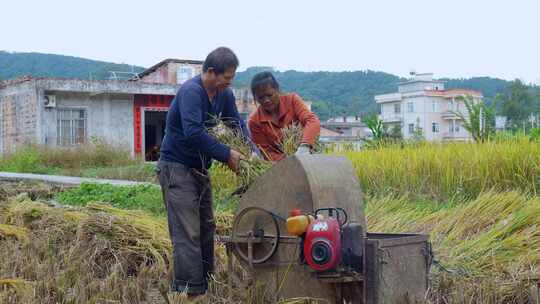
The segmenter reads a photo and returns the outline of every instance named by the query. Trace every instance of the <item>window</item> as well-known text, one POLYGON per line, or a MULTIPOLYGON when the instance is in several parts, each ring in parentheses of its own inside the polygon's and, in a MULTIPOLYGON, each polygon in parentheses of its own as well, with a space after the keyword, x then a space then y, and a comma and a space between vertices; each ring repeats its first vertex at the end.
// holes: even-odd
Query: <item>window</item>
POLYGON ((460 129, 460 125, 459 122, 453 121, 451 121, 449 125, 449 132, 452 133, 459 133, 460 129))
POLYGON ((453 99, 450 104, 450 107, 451 111, 459 112, 460 110, 460 104, 459 100, 455 100, 453 99))
POLYGON ((435 133, 439 133, 440 130, 439 125, 438 123, 433 122, 432 125, 432 132, 435 133))
POLYGON ((407 105, 407 110, 409 113, 413 113, 414 111, 414 103, 412 102, 408 102, 407 105))
POLYGON ((408 124, 408 128, 409 134, 413 134, 414 132, 414 124, 408 124))
POLYGON ((436 101, 432 101, 432 112, 438 112, 438 102, 436 101))
POLYGON ((401 112, 401 104, 394 104, 394 114, 400 114, 401 112))
POLYGON ((86 110, 84 109, 58 109, 57 114, 57 144, 60 146, 70 146, 75 145, 82 144, 86 142, 86 127, 87 123, 86 110))
POLYGON ((187 66, 182 66, 184 67, 179 67, 177 71, 177 83, 180 84, 181 84, 193 77, 193 70, 191 67, 187 66))

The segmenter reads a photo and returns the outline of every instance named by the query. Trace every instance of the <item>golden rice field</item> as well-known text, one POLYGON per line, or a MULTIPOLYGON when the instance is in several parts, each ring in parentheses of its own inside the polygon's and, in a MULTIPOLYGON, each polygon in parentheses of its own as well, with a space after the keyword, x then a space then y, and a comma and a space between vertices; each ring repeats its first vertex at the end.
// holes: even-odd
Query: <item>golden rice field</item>
POLYGON ((481 144, 469 143, 427 144, 410 145, 403 147, 396 145, 379 149, 356 152, 351 152, 344 154, 352 161, 360 180, 363 190, 370 194, 422 194, 432 198, 445 200, 456 196, 473 198, 482 192, 491 190, 504 191, 517 190, 535 195, 540 193, 540 142, 532 142, 526 137, 517 137, 512 140, 500 142, 489 142, 481 144))
MULTIPOLYGON (((425 303, 527 303, 540 272, 540 144, 522 137, 507 141, 483 143, 422 144, 411 146, 394 146, 344 154, 353 162, 365 195, 365 205, 369 232, 413 232, 429 234, 437 261, 431 270, 431 286, 425 303)), ((127 211, 96 203, 83 208, 52 207, 39 201, 40 195, 18 196, 0 191, 0 303, 166 303, 166 288, 170 257, 170 247, 164 219, 148 215, 141 211, 127 211)), ((216 279, 209 295, 199 303, 227 303, 225 283, 227 279, 223 249, 218 247, 216 279)), ((241 182, 222 166, 215 166, 212 170, 214 191, 233 205, 228 196, 241 182)), ((265 303, 254 290, 237 290, 234 299, 235 303, 265 303)), ((218 215, 218 229, 227 229, 231 219, 231 211, 219 211, 218 215)), ((168 299, 172 303, 188 303, 185 299, 168 299)), ((303 303, 284 299, 283 303, 303 303)))

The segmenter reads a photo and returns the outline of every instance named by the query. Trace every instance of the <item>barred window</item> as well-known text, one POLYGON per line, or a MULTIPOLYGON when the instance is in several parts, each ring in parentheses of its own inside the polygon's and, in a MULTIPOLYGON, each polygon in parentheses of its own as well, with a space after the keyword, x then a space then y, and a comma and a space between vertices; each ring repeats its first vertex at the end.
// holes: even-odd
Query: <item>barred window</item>
POLYGON ((434 122, 432 124, 432 132, 434 133, 438 133, 440 132, 440 128, 438 123, 434 122))
POLYGON ((58 109, 57 114, 57 144, 60 146, 70 146, 74 145, 83 144, 86 142, 86 137, 87 133, 86 129, 87 125, 87 118, 85 109, 58 109))

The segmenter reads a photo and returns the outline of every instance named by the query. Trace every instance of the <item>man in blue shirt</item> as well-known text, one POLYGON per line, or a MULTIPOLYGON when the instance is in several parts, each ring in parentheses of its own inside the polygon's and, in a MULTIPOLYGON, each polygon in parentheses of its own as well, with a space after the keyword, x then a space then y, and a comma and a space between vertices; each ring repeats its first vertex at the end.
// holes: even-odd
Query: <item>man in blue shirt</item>
POLYGON ((213 217, 211 185, 207 170, 211 167, 212 158, 226 164, 232 171, 237 172, 242 154, 219 142, 207 133, 207 128, 215 124, 215 118, 226 119, 229 125, 241 131, 249 142, 249 133, 237 110, 233 93, 229 87, 235 75, 239 62, 235 54, 229 48, 221 47, 209 53, 203 65, 203 73, 185 82, 181 87, 173 100, 167 115, 165 134, 162 144, 158 166, 159 179, 167 211, 169 231, 173 246, 174 274, 171 289, 177 292, 185 292, 188 296, 193 297, 204 294, 208 286, 208 279, 214 268, 214 237, 215 225, 213 217))

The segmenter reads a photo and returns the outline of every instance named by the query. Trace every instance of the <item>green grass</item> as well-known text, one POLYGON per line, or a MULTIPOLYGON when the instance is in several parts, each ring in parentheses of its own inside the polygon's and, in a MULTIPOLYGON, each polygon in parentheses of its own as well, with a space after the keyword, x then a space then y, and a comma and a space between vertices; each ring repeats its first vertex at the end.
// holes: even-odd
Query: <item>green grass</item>
POLYGON ((116 208, 142 210, 158 216, 164 215, 165 211, 160 188, 154 185, 120 186, 115 186, 108 184, 83 183, 79 186, 57 194, 54 199, 63 204, 78 206, 85 206, 89 203, 96 202, 102 202, 109 203, 116 208))
POLYGON ((0 171, 74 176, 115 179, 125 179, 139 181, 153 182, 155 177, 154 169, 154 165, 142 162, 141 160, 131 158, 130 153, 120 147, 109 146, 99 142, 94 143, 69 149, 52 149, 34 145, 24 146, 12 153, 4 156, 0 160, 0 171))
POLYGON ((40 156, 35 147, 29 146, 17 150, 17 151, 4 157, 0 158, 0 171, 14 172, 27 173, 47 173, 53 171, 52 168, 48 168, 43 162, 40 156))
MULTIPOLYGON (((56 194, 55 199, 62 204, 78 206, 85 206, 89 203, 94 202, 103 202, 108 203, 117 208, 141 210, 159 216, 165 215, 165 211, 160 186, 151 184, 131 186, 115 186, 108 184, 84 183, 79 186, 70 189, 56 194)), ((224 166, 220 165, 216 165, 210 171, 212 176, 213 188, 213 201, 216 212, 229 212, 235 209, 237 204, 238 198, 231 195, 236 189, 239 179, 224 166)), ((147 170, 152 173, 152 179, 154 178, 153 165, 147 164, 143 170, 147 170)), ((101 177, 97 174, 90 177, 101 177)))

